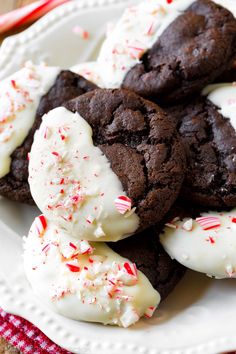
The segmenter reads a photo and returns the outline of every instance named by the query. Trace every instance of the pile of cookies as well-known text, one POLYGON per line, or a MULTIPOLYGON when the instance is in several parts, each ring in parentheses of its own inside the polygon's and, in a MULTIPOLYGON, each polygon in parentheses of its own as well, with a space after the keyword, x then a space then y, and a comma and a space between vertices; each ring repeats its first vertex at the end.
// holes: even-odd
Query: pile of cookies
POLYGON ((56 312, 73 319, 117 325, 127 327, 137 322, 142 316, 151 317, 158 305, 174 288, 185 273, 185 267, 219 278, 236 277, 236 242, 233 235, 236 230, 236 147, 236 70, 234 65, 236 57, 236 6, 233 1, 212 0, 147 0, 127 8, 118 22, 109 31, 95 62, 83 63, 69 70, 28 63, 19 71, 0 83, 0 194, 13 200, 38 206, 43 214, 35 219, 24 243, 24 262, 26 275, 35 293, 56 312))

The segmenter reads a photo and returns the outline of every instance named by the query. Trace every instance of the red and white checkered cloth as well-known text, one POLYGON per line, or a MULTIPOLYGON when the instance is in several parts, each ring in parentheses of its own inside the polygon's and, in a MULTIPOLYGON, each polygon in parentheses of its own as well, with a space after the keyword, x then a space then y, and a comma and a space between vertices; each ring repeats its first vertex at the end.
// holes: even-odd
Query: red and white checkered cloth
POLYGON ((26 354, 70 354, 69 352, 56 345, 37 328, 34 325, 20 317, 8 314, 0 308, 0 337, 2 337, 13 346, 17 348, 21 353, 26 354))

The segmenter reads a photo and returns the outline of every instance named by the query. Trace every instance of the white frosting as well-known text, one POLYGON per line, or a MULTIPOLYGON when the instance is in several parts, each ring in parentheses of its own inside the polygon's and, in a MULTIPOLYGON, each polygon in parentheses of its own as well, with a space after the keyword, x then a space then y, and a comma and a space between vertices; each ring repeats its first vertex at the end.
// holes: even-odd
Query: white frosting
POLYGON ((104 243, 90 243, 75 239, 66 234, 51 223, 44 221, 44 228, 38 233, 40 223, 37 217, 24 244, 24 264, 27 277, 36 295, 56 312, 73 319, 128 327, 136 322, 144 315, 150 318, 160 301, 160 295, 152 286, 146 276, 137 270, 134 264, 114 252, 104 243))
MULTIPOLYGON (((167 27, 192 4, 196 0, 173 0, 170 4, 165 0, 146 0, 146 1, 127 8, 118 22, 110 29, 98 55, 97 62, 91 62, 79 64, 71 70, 85 77, 102 88, 116 88, 120 87, 128 71, 134 66, 139 63, 141 58, 146 51, 151 48, 167 27)), ((216 3, 228 9, 236 18, 236 4, 235 0, 212 0, 216 3)))
POLYGON ((60 106, 43 117, 43 121, 39 130, 36 134, 30 155, 29 170, 29 182, 33 198, 42 212, 57 225, 63 228, 74 237, 91 241, 116 241, 134 233, 138 227, 139 219, 135 213, 135 209, 130 210, 131 206, 118 177, 112 170, 108 160, 99 148, 93 145, 92 130, 86 121, 77 113, 73 113, 60 106))
POLYGON ((6 175, 10 171, 11 155, 16 148, 22 144, 34 122, 37 108, 41 97, 49 90, 56 78, 60 70, 56 67, 48 67, 43 65, 35 66, 29 63, 19 71, 0 82, 0 178, 6 175))
POLYGON ((234 129, 236 130, 236 83, 231 83, 233 84, 220 84, 210 85, 206 87, 203 91, 203 94, 208 96, 207 97, 215 106, 219 107, 219 113, 230 120, 230 122, 234 129))
POLYGON ((207 217, 207 219, 199 219, 193 220, 188 218, 181 221, 175 221, 169 224, 165 227, 164 232, 160 237, 161 242, 168 254, 186 267, 206 274, 218 278, 236 278, 236 208, 230 212, 225 212, 221 213, 215 212, 203 213, 201 217, 207 217))

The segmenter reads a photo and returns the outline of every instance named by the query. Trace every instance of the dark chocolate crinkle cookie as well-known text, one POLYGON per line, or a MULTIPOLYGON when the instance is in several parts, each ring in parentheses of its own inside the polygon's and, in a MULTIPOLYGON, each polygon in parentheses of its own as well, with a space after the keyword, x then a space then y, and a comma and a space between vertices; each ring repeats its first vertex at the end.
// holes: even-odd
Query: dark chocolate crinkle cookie
POLYGON ((230 69, 226 70, 223 74, 219 76, 215 82, 218 83, 231 82, 229 83, 233 82, 236 82, 236 60, 235 60, 233 65, 230 69))
POLYGON ((131 89, 142 96, 163 104, 169 104, 181 100, 198 92, 208 84, 212 82, 231 66, 236 54, 236 20, 232 14, 226 9, 216 4, 210 0, 197 0, 186 11, 172 22, 161 35, 154 45, 143 57, 140 64, 135 65, 127 74, 123 83, 123 87, 131 89))
POLYGON ((162 247, 158 240, 158 236, 154 228, 150 228, 133 237, 130 237, 124 240, 113 243, 109 243, 109 246, 120 255, 129 259, 137 265, 137 268, 145 274, 153 286, 161 295, 161 300, 163 300, 172 292, 174 288, 181 279, 185 273, 185 268, 174 260, 172 260, 162 247))
POLYGON ((93 141, 103 152, 110 162, 113 170, 119 178, 125 191, 132 201, 132 206, 137 207, 136 212, 140 219, 140 230, 159 222, 170 208, 177 197, 183 181, 185 170, 185 154, 174 125, 166 114, 155 104, 145 100, 130 91, 122 89, 113 90, 99 89, 86 94, 66 103, 66 108, 74 112, 76 111, 89 123, 93 130, 93 141))
POLYGON ((178 129, 185 147, 187 159, 187 170, 180 196, 189 202, 197 204, 204 207, 217 208, 236 207, 236 134, 235 130, 230 123, 230 120, 222 116, 218 108, 205 97, 200 97, 185 105, 181 105, 171 109, 170 113, 178 122, 178 129))
POLYGON ((29 204, 35 204, 31 196, 30 189, 28 183, 28 161, 27 156, 30 151, 33 140, 34 134, 41 124, 42 116, 50 110, 61 105, 66 101, 92 90, 96 88, 96 86, 77 74, 69 71, 61 71, 57 77, 54 84, 45 96, 42 97, 38 107, 34 124, 23 144, 14 151, 11 157, 12 159, 10 171, 6 176, 0 179, 0 195, 4 196, 12 200, 29 204))

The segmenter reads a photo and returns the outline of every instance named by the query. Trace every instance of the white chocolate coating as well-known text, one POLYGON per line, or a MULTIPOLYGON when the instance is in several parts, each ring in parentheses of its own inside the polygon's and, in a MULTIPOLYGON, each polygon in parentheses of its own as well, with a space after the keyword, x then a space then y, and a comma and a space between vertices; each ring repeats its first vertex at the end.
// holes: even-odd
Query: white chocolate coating
POLYGON ((229 119, 231 124, 235 130, 236 132, 236 84, 234 83, 230 83, 228 84, 215 84, 207 86, 203 91, 203 94, 208 96, 207 97, 213 104, 219 108, 219 113, 224 117, 229 119))
POLYGON ((70 68, 71 71, 76 73, 82 76, 86 79, 92 82, 101 88, 105 87, 105 85, 102 78, 102 69, 99 64, 98 62, 94 61, 95 62, 91 62, 81 63, 76 65, 70 68))
POLYGON ((0 178, 6 175, 10 171, 11 155, 16 148, 21 145, 27 136, 34 122, 36 112, 40 99, 49 89, 53 84, 60 70, 58 67, 48 67, 43 65, 35 66, 29 63, 19 71, 0 82, 0 178))
POLYGON ((90 243, 73 238, 47 221, 39 234, 40 223, 37 217, 24 244, 24 266, 27 277, 36 295, 53 310, 64 316, 77 320, 102 323, 127 327, 135 323, 144 315, 150 318, 160 301, 160 295, 152 286, 144 274, 136 270, 135 265, 111 250, 105 243, 90 243))
POLYGON ((203 213, 201 217, 207 217, 207 219, 199 219, 193 220, 188 218, 181 221, 176 221, 172 224, 165 227, 164 232, 160 237, 161 242, 168 254, 186 267, 199 272, 205 273, 209 276, 219 279, 224 278, 236 278, 236 208, 230 212, 224 212, 220 213, 216 212, 203 213))
POLYGON ((139 219, 134 210, 122 198, 126 199, 126 195, 118 177, 111 169, 109 161, 99 148, 93 145, 92 130, 86 121, 77 113, 73 113, 60 106, 43 117, 43 121, 40 128, 36 133, 30 156, 29 169, 29 182, 32 195, 36 203, 45 216, 57 225, 65 230, 74 237, 91 241, 116 241, 126 237, 135 232, 139 224, 139 219), (127 211, 123 210, 123 206, 127 211))

